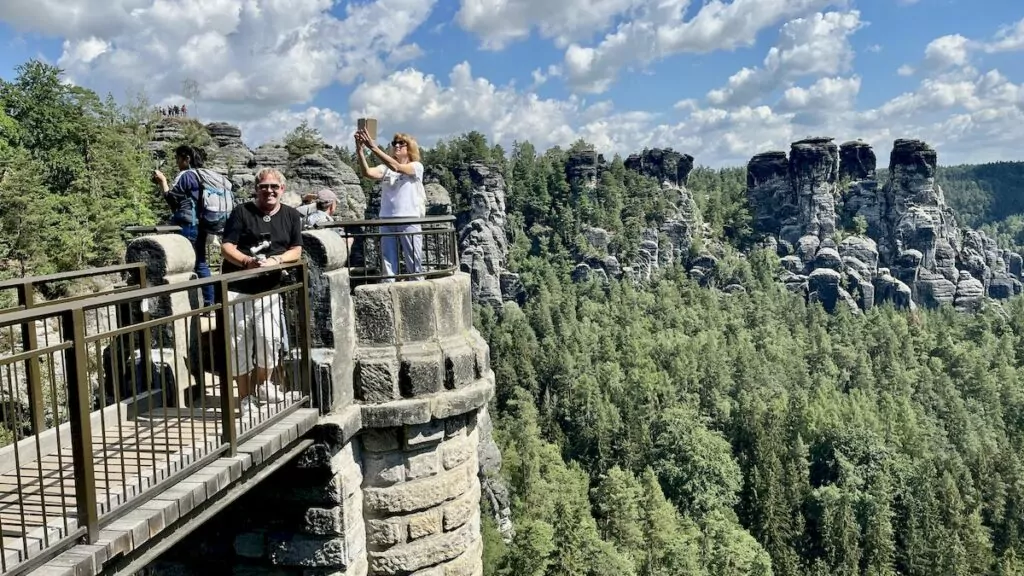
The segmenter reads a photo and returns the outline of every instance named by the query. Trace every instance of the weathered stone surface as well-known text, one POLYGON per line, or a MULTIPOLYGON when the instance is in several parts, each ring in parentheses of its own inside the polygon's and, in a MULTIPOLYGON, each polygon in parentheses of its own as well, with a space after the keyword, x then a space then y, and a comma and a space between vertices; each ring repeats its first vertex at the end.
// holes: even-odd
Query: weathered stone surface
POLYGON ((470 460, 474 455, 476 449, 467 437, 455 437, 445 442, 441 447, 441 459, 444 469, 450 470, 459 466, 470 460))
POLYGON ((475 302, 496 307, 502 304, 500 277, 505 268, 507 251, 505 199, 506 183, 498 171, 481 163, 474 163, 458 168, 455 173, 456 178, 470 182, 471 186, 463 195, 463 204, 469 208, 457 214, 462 271, 470 274, 472 285, 472 296, 475 302))
POLYGON ((301 535, 286 535, 278 533, 268 535, 268 552, 271 562, 276 565, 306 567, 334 567, 343 568, 350 562, 346 552, 346 541, 342 538, 309 536, 301 535))
POLYGON ((441 338, 450 337, 464 332, 468 328, 464 323, 462 305, 463 294, 469 290, 469 277, 461 274, 457 276, 429 281, 433 286, 434 301, 433 303, 437 334, 441 338))
POLYGON ((411 345, 401 347, 399 353, 401 365, 399 379, 399 385, 403 397, 418 397, 437 393, 443 389, 445 378, 445 359, 440 346, 436 342, 411 345))
POLYGON ((369 562, 371 571, 380 575, 396 576, 455 559, 465 552, 479 536, 479 522, 475 521, 455 531, 442 533, 400 546, 396 546, 382 552, 369 552, 369 562))
POLYGON ((755 229, 767 231, 777 231, 791 210, 786 209, 792 206, 792 186, 789 180, 789 165, 786 153, 782 151, 772 151, 755 155, 747 164, 747 194, 753 214, 755 229))
POLYGON ((375 285, 365 285, 357 287, 353 297, 356 327, 356 335, 360 343, 372 345, 388 345, 395 344, 397 340, 397 335, 395 323, 395 310, 389 284, 377 284, 375 285))
POLYGON ((364 482, 371 486, 389 486, 406 480, 405 470, 406 466, 405 456, 399 452, 377 453, 367 452, 363 457, 364 471, 364 482))
POLYGON ((479 515, 480 489, 480 483, 475 478, 471 489, 464 495, 452 501, 445 504, 442 509, 443 513, 443 529, 446 531, 451 531, 464 525, 479 515))
POLYGON ((366 508, 376 514, 388 515, 416 512, 437 506, 443 502, 465 493, 471 486, 470 479, 475 479, 476 471, 464 466, 441 474, 413 481, 396 484, 388 487, 368 487, 364 489, 364 500, 366 508))
POLYGON ((437 451, 431 445, 428 449, 406 454, 406 471, 405 476, 406 480, 414 480, 435 475, 444 469, 442 466, 440 457, 437 451))
POLYGON ((362 420, 364 427, 370 428, 383 427, 394 427, 412 424, 428 423, 432 416, 432 400, 442 394, 431 398, 415 399, 406 399, 389 402, 385 404, 367 404, 362 406, 362 420))
POLYGON ((407 426, 403 428, 404 438, 404 446, 408 449, 416 449, 421 447, 434 445, 444 440, 445 428, 444 420, 436 419, 424 424, 407 426))
POLYGON ((392 348, 360 348, 356 360, 354 381, 357 399, 366 402, 378 403, 391 401, 400 397, 399 382, 400 365, 396 350, 392 348))
POLYGON ((688 154, 683 154, 668 148, 664 149, 655 148, 645 149, 642 153, 629 155, 625 162, 626 168, 655 179, 660 182, 667 181, 674 185, 685 186, 693 166, 694 157, 688 154))
POLYGON ((836 186, 839 165, 838 148, 830 138, 811 138, 796 142, 791 145, 789 164, 789 174, 795 191, 798 211, 797 220, 802 227, 804 234, 816 235, 821 238, 832 234, 835 230, 836 212, 835 208, 836 186))
POLYGON ((427 282, 397 282, 390 287, 395 303, 395 309, 398 314, 399 340, 404 343, 425 342, 437 337, 437 324, 435 310, 434 287, 437 283, 427 282))
POLYGON ((842 144, 839 149, 840 168, 840 177, 852 180, 862 180, 875 177, 877 160, 875 154, 870 145, 862 141, 849 141, 842 144))
POLYGON ((450 390, 462 388, 474 383, 477 377, 477 355, 475 349, 463 339, 448 339, 442 343, 445 364, 444 387, 450 390))

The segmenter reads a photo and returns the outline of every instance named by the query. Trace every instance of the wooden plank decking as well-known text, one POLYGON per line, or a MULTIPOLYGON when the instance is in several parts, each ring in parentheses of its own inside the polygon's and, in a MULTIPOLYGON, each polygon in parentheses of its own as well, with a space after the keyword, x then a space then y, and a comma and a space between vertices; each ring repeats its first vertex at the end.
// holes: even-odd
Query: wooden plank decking
MULTIPOLYGON (((213 453, 222 445, 220 409, 160 408, 134 418, 115 413, 116 419, 93 428, 94 467, 100 519, 124 505, 132 507, 131 500, 213 453)), ((315 424, 319 411, 303 407, 283 416, 282 407, 267 406, 244 421, 235 420, 239 436, 268 423, 267 428, 240 446, 235 458, 221 457, 199 468, 159 495, 104 527, 99 544, 75 546, 31 573, 37 576, 60 574, 97 574, 106 559, 133 549, 155 534, 153 529, 141 530, 139 526, 162 527, 174 520, 155 522, 149 516, 164 514, 168 518, 185 514, 191 506, 223 489, 247 470, 306 433, 315 424)), ((66 442, 50 453, 22 455, 20 465, 8 465, 0 477, 0 546, 3 552, 0 575, 56 543, 78 528, 71 446, 66 442)))

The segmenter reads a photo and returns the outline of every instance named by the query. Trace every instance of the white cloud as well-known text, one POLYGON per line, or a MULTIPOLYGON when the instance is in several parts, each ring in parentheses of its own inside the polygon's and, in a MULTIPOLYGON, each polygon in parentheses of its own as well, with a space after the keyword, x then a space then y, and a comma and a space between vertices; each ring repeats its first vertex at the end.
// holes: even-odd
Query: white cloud
POLYGON ((997 33, 994 40, 984 46, 985 52, 996 52, 1017 51, 1024 50, 1024 18, 1023 18, 1015 24, 1010 26, 1006 26, 997 33))
POLYGON ((958 34, 941 36, 930 42, 925 48, 925 65, 929 68, 935 70, 943 70, 953 67, 967 65, 968 57, 972 44, 966 37, 958 34))
POLYGON ((209 117, 247 119, 264 117, 270 111, 309 101, 322 89, 336 82, 352 83, 360 79, 378 79, 397 66, 421 55, 420 47, 406 42, 409 35, 428 18, 436 0, 384 0, 348 5, 341 19, 330 12, 336 0, 4 0, 3 19, 21 30, 65 37, 63 53, 58 62, 73 81, 118 95, 145 90, 156 103, 181 102, 181 83, 186 77, 198 80, 203 110, 209 117))
POLYGON ((484 49, 501 50, 512 42, 526 39, 535 27, 542 37, 555 40, 556 45, 563 47, 572 41, 585 38, 610 26, 615 17, 641 5, 645 0, 561 0, 554 2, 547 0, 461 0, 456 19, 462 28, 477 35, 484 49))
POLYGON ((720 0, 708 0, 690 20, 684 20, 690 0, 651 0, 637 9, 635 17, 621 23, 595 46, 583 46, 577 43, 570 44, 564 55, 564 66, 568 79, 578 91, 590 93, 600 93, 608 90, 621 70, 636 64, 643 66, 675 54, 684 53, 704 53, 716 50, 730 50, 753 44, 759 32, 783 20, 839 3, 835 0, 734 0, 728 4, 720 0))
MULTIPOLYGON (((1001 28, 990 41, 984 41, 968 38, 960 34, 952 34, 939 37, 933 40, 926 46, 922 69, 932 72, 938 72, 970 66, 972 56, 978 52, 989 53, 1024 51, 1024 17, 1014 24, 1001 28)), ((900 69, 913 70, 910 65, 904 64, 900 69)))
POLYGON ((900 66, 897 70, 897 74, 901 76, 912 76, 916 72, 915 68, 909 65, 905 64, 900 66))
MULTIPOLYGON (((353 93, 347 119, 316 114, 309 120, 326 133, 338 133, 338 143, 349 145, 354 118, 367 114, 381 118, 381 133, 400 130, 413 133, 424 144, 475 129, 507 147, 515 140, 529 140, 541 149, 556 145, 566 146, 581 136, 606 153, 628 154, 644 147, 670 147, 693 154, 699 163, 716 166, 745 164, 753 154, 774 149, 788 150, 792 141, 814 135, 830 135, 841 141, 860 137, 874 146, 883 165, 894 138, 921 137, 938 148, 942 163, 1013 158, 1017 153, 1016 143, 1024 137, 1024 87, 995 70, 979 74, 968 69, 960 75, 923 79, 918 88, 870 110, 856 110, 854 103, 863 81, 860 77, 825 76, 804 87, 789 87, 775 105, 702 106, 694 99, 679 100, 672 115, 621 109, 608 100, 592 103, 573 95, 564 100, 541 98, 529 91, 520 91, 512 84, 501 86, 473 74, 466 61, 455 66, 446 79, 409 68, 362 86, 353 93)), ((284 124, 294 126, 302 117, 293 113, 284 124)))
POLYGON ((475 129, 507 147, 513 140, 529 140, 542 149, 584 138, 606 153, 628 154, 644 147, 674 147, 712 166, 744 164, 754 153, 788 148, 792 141, 812 135, 831 135, 840 140, 861 138, 873 144, 883 165, 894 138, 919 137, 938 147, 941 162, 1008 159, 1017 155, 1024 132, 1024 88, 1021 79, 982 66, 984 54, 1024 49, 1024 20, 980 41, 953 34, 934 40, 925 49, 922 61, 900 67, 900 75, 918 75, 917 87, 870 109, 857 109, 857 97, 871 77, 853 69, 849 38, 863 23, 857 10, 825 11, 829 6, 846 6, 846 0, 679 0, 567 0, 562 3, 533 0, 463 0, 457 20, 466 29, 480 35, 488 48, 496 49, 535 33, 565 47, 561 63, 537 67, 525 81, 498 84, 474 74, 469 62, 456 63, 447 74, 427 74, 412 64, 425 51, 409 38, 428 18, 436 0, 365 0, 331 11, 337 0, 203 0, 163 0, 1 0, 0 19, 21 30, 54 35, 65 41, 60 63, 77 83, 121 96, 126 88, 145 88, 160 104, 178 99, 183 77, 196 78, 204 91, 199 104, 204 117, 238 123, 251 146, 280 137, 304 119, 319 129, 329 142, 350 146, 356 117, 372 114, 381 121, 381 133, 409 131, 426 144, 475 129), (681 91, 673 108, 658 112, 626 108, 606 97, 594 102, 590 97, 542 98, 533 90, 557 76, 583 92, 604 92, 622 70, 646 65, 675 54, 731 50, 752 45, 759 32, 785 22, 776 44, 758 64, 740 70, 705 101, 681 91), (337 82, 355 85, 349 100, 324 108, 305 105, 322 89, 337 82), (573 11, 582 6, 592 8, 576 18, 573 11))
POLYGON ((710 91, 707 96, 712 104, 729 106, 752 103, 779 88, 801 77, 835 74, 849 70, 854 54, 848 40, 849 36, 861 27, 860 13, 855 10, 847 13, 833 12, 817 13, 807 18, 799 18, 786 23, 782 28, 778 43, 769 50, 761 67, 744 68, 730 77, 725 87, 710 91))

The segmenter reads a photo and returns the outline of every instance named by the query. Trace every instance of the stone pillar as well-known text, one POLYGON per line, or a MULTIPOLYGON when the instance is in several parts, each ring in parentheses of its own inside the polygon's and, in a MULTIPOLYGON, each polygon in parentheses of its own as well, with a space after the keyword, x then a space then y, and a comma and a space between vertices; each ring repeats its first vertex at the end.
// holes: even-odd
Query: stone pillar
MULTIPOLYGON (((149 286, 158 286, 184 282, 194 279, 195 255, 192 245, 186 238, 178 234, 159 234, 139 237, 128 243, 125 259, 127 263, 142 262, 146 264, 146 280, 149 286)), ((185 406, 190 380, 190 367, 195 364, 194 352, 198 352, 198 348, 190 345, 190 336, 197 342, 198 328, 196 321, 178 320, 173 325, 152 329, 152 365, 159 367, 168 366, 173 374, 178 406, 185 406)), ((140 306, 144 306, 154 319, 184 312, 201 306, 201 298, 198 290, 176 292, 168 296, 149 299, 134 307, 137 315, 140 306)))
POLYGON ((308 267, 309 297, 311 312, 311 353, 313 361, 313 389, 311 393, 315 405, 325 414, 341 411, 353 402, 352 376, 353 372, 352 360, 355 342, 355 321, 350 290, 350 279, 347 267, 348 248, 344 239, 334 230, 314 230, 303 232, 304 253, 308 267))
POLYGON ((493 378, 486 344, 472 326, 471 289, 468 274, 427 281, 359 286, 354 297, 357 336, 355 393, 362 406, 363 495, 369 575, 390 576, 409 574, 474 576, 482 573, 482 543, 480 533, 479 431, 476 418, 493 393, 493 378))
MULTIPOLYGON (((226 560, 234 576, 478 576, 482 574, 480 443, 489 439, 484 411, 495 389, 487 344, 472 325, 472 292, 468 274, 431 280, 359 286, 350 292, 346 272, 339 267, 333 231, 314 231, 304 235, 310 266, 315 354, 324 354, 316 368, 333 396, 331 404, 312 433, 316 443, 292 463, 255 488, 249 496, 225 513, 228 538, 215 533, 201 537, 233 544, 226 560)), ((185 545, 178 554, 188 554, 185 545)))

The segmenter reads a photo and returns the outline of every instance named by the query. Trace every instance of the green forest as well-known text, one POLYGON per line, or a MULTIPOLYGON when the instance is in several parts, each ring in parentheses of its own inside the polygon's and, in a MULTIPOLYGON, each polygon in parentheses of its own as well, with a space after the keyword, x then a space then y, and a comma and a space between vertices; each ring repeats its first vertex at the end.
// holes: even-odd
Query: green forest
MULTIPOLYGON (((643 287, 624 281, 571 283, 571 266, 590 249, 580 236, 584 225, 599 226, 616 234, 612 248, 628 261, 644 228, 660 223, 672 210, 658 183, 627 170, 621 158, 612 158, 593 189, 565 180, 567 154, 586 143, 540 151, 523 141, 506 150, 471 132, 425 150, 424 162, 437 171, 457 204, 469 184, 454 177, 465 161, 487 161, 506 177, 510 268, 520 274, 529 295, 525 307, 478 308, 477 325, 490 344, 498 390, 491 411, 513 501, 514 540, 503 543, 493 522, 485 522, 485 566, 489 576, 852 575, 1024 575, 1024 361, 1024 303, 1018 298, 968 316, 948 310, 898 312, 884 305, 857 317, 845 311, 830 315, 776 284, 776 254, 754 248, 743 168, 695 168, 688 185, 715 240, 727 250, 714 273, 747 289, 732 295, 699 287, 675 267, 643 287)), ((126 105, 62 83, 58 69, 33 61, 0 86, 0 268, 9 277, 118 262, 126 241, 123 225, 155 222, 163 213, 148 178, 153 165, 145 148, 153 118, 142 95, 126 105)), ((939 179, 965 224, 991 227, 1005 244, 1021 244, 1021 163, 943 168, 939 179)))

